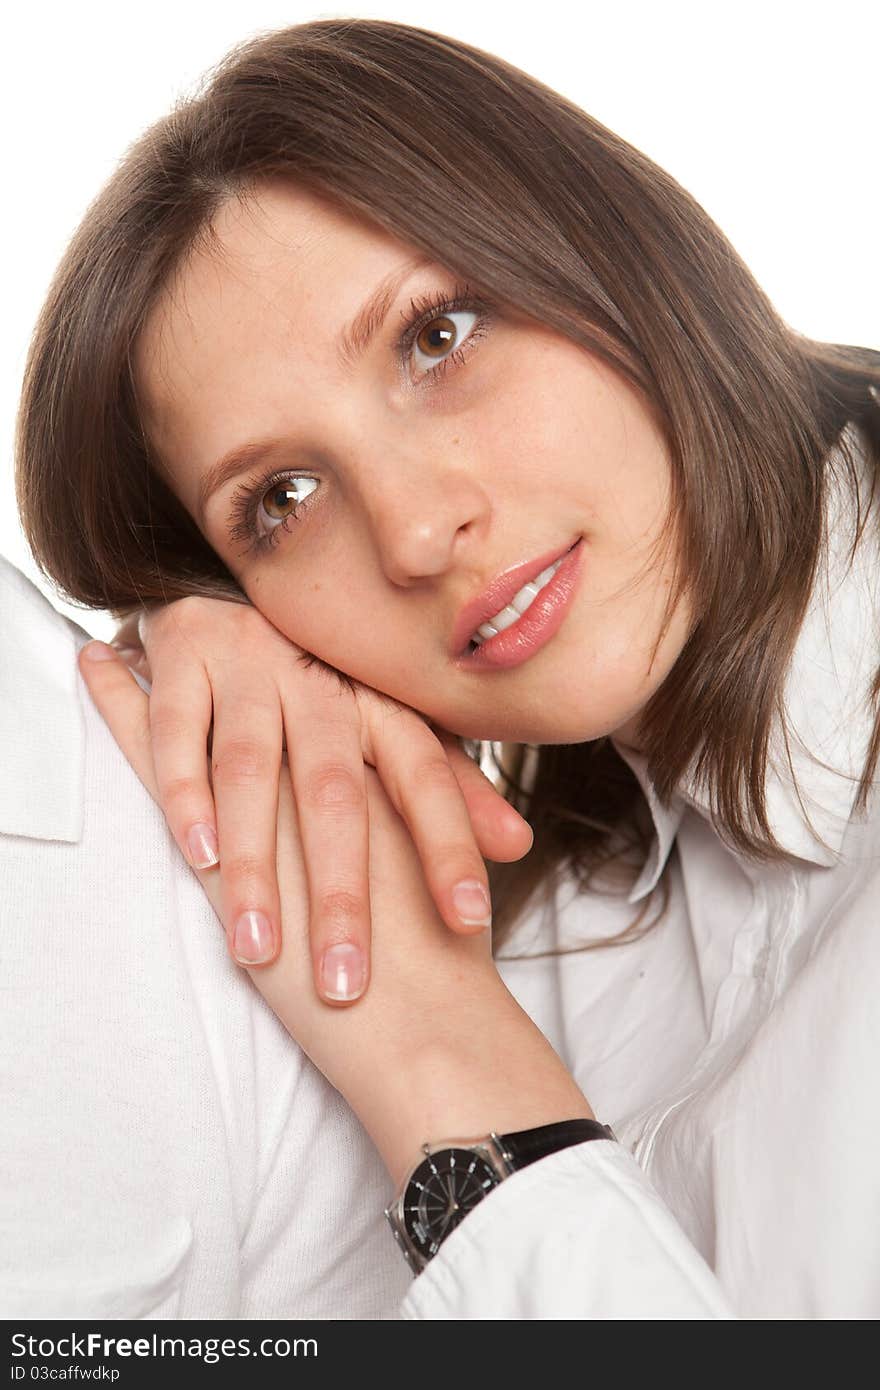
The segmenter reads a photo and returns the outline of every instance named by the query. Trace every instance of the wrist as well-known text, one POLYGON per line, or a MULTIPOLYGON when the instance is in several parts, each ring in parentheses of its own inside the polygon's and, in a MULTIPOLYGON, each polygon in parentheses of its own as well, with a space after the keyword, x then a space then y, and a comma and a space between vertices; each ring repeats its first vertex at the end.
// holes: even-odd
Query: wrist
POLYGON ((418 1040, 407 1050, 404 1062, 398 1049, 385 1065, 374 1054, 370 1059, 370 1081, 354 1078, 351 1097, 343 1090, 376 1145, 396 1190, 419 1159, 422 1143, 450 1139, 476 1139, 495 1131, 502 1134, 574 1118, 595 1119, 591 1106, 551 1045, 498 979, 499 991, 492 1008, 485 1007, 470 1023, 456 1011, 454 1028, 443 1028, 418 1040))

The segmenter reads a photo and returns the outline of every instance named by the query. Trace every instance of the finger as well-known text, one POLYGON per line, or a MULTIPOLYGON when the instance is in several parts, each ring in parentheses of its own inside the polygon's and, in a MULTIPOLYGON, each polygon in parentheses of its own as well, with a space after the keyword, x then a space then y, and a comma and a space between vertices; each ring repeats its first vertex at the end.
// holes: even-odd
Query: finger
POLYGON ((333 1003, 349 1003, 365 994, 369 980, 370 943, 368 806, 359 714, 354 701, 346 692, 314 678, 302 684, 295 700, 284 700, 288 758, 308 883, 310 940, 315 986, 321 998, 333 1003))
MULTIPOLYGON (((84 646, 79 655, 79 667, 88 688, 91 699, 109 728, 115 740, 152 799, 158 803, 158 791, 152 759, 152 738, 150 729, 149 698, 136 682, 128 668, 120 659, 112 646, 96 641, 84 646)), ((200 881, 219 919, 217 886, 208 874, 200 873, 200 881)))
POLYGON ((478 847, 468 811, 456 773, 452 768, 442 743, 420 717, 402 708, 390 716, 373 715, 370 742, 374 764, 394 805, 406 823, 419 854, 428 887, 445 923, 456 932, 484 931, 491 921, 491 903, 486 866, 478 847))
POLYGON ((279 774, 281 766, 282 718, 277 690, 267 682, 262 687, 251 685, 242 691, 233 684, 214 689, 214 720, 212 750, 213 790, 219 845, 224 927, 232 956, 242 965, 266 965, 277 957, 280 947, 280 906, 277 882, 276 849, 279 774))
POLYGON ((118 745, 151 797, 157 800, 157 787, 152 757, 149 717, 149 698, 138 685, 128 668, 119 658, 112 646, 95 640, 85 645, 79 653, 78 664, 92 699, 118 745))
POLYGON ((528 823, 505 798, 479 766, 464 750, 455 736, 435 728, 434 732, 443 746, 462 793, 480 850, 484 857, 499 862, 511 862, 522 858, 531 848, 534 841, 533 831, 528 823))
POLYGON ((185 659, 177 652, 172 662, 157 657, 149 704, 154 763, 160 803, 176 842, 194 869, 202 870, 216 865, 220 859, 214 800, 208 777, 207 745, 213 710, 212 689, 208 673, 200 659, 185 659))

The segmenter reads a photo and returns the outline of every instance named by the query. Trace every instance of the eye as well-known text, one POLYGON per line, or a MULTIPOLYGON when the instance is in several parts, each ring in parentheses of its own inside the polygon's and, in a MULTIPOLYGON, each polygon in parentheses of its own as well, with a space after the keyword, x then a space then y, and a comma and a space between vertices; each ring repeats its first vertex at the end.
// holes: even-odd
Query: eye
POLYGON ((402 314, 403 327, 397 347, 399 360, 405 372, 421 381, 430 378, 434 381, 445 376, 448 369, 465 361, 493 323, 494 313, 492 305, 469 285, 464 283, 455 285, 451 291, 435 291, 410 301, 409 309, 402 314), (413 373, 413 359, 417 367, 413 373))
POLYGON ((288 520, 296 517, 298 506, 319 486, 316 479, 294 475, 287 475, 276 480, 259 496, 254 517, 254 528, 258 536, 264 536, 288 520))
POLYGON ((449 359, 455 360, 460 347, 471 337, 482 316, 477 311, 465 309, 437 313, 414 332, 411 341, 411 353, 417 367, 421 369, 417 374, 424 375, 435 370, 449 359))

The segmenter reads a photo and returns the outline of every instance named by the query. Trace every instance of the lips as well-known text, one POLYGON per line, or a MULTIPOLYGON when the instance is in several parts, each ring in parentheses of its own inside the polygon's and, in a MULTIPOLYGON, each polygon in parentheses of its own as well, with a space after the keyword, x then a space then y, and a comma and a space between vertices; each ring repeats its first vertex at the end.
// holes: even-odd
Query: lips
POLYGON ((465 654, 473 634, 480 626, 507 606, 520 589, 569 552, 577 542, 578 537, 564 546, 513 566, 499 575, 485 591, 463 606, 455 623, 452 640, 452 656, 458 658, 465 654))

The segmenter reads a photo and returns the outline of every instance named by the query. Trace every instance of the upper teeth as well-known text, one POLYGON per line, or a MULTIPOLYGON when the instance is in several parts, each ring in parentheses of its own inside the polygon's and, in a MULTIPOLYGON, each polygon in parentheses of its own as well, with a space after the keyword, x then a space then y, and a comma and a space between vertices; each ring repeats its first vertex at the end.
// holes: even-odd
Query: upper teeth
POLYGON ((509 627, 518 620, 554 575, 565 557, 563 556, 553 564, 541 572, 536 578, 525 585, 516 594, 508 605, 480 626, 474 634, 471 640, 477 645, 509 627))

